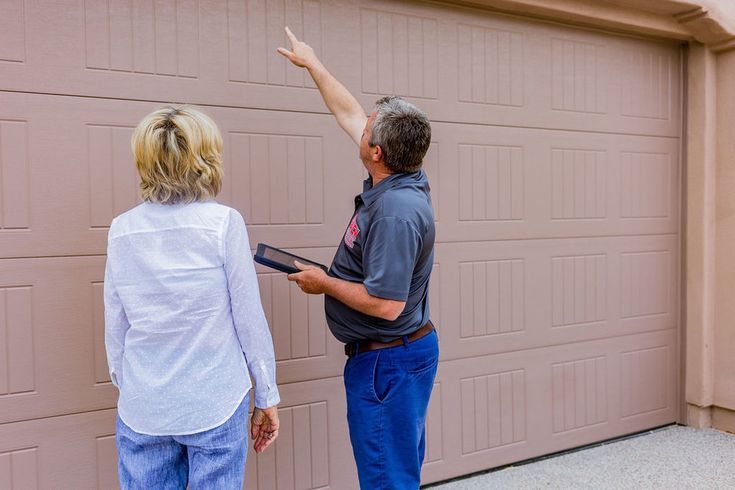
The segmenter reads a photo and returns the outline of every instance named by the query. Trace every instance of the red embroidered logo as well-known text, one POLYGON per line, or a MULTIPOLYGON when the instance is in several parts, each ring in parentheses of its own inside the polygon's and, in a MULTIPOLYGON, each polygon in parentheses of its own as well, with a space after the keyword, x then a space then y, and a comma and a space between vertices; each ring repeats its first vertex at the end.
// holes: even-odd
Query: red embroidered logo
POLYGON ((358 235, 360 231, 359 227, 357 225, 357 215, 355 215, 352 220, 346 232, 344 237, 344 241, 347 246, 352 249, 354 245, 354 242, 358 235))

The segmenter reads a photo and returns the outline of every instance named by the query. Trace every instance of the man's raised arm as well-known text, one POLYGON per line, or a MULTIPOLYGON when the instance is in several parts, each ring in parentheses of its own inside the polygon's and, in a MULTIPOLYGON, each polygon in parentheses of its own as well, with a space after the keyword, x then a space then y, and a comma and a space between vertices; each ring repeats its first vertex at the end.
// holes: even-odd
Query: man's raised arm
POLYGON ((318 58, 311 47, 305 43, 298 40, 288 27, 284 28, 291 44, 291 50, 279 47, 278 52, 287 58, 296 66, 306 68, 316 84, 328 108, 335 117, 341 128, 359 145, 367 120, 365 111, 354 97, 335 77, 331 75, 318 58))

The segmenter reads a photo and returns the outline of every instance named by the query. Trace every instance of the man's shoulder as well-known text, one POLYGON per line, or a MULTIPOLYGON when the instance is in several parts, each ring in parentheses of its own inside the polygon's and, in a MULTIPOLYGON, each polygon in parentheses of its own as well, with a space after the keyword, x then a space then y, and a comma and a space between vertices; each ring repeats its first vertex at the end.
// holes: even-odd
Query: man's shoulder
POLYGON ((379 199, 372 214, 372 219, 377 219, 385 217, 392 217, 412 221, 419 218, 433 219, 433 211, 430 198, 423 190, 411 187, 399 187, 387 190, 379 199))

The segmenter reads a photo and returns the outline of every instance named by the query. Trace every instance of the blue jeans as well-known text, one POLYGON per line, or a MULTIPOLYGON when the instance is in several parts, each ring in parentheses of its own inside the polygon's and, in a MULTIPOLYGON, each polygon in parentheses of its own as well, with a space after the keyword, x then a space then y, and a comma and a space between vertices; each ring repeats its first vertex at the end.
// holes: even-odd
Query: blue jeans
POLYGON ((437 369, 439 352, 437 335, 435 331, 418 340, 395 347, 359 353, 348 359, 344 372, 349 430, 361 488, 367 490, 402 489, 418 489, 425 448, 425 417, 437 369))
POLYGON ((242 489, 243 485, 248 441, 247 421, 249 400, 247 395, 229 421, 213 429, 189 435, 171 436, 151 436, 135 432, 118 417, 116 424, 116 440, 119 462, 118 466, 120 485, 123 490, 141 489, 184 489, 188 486, 191 490, 202 489, 242 489))

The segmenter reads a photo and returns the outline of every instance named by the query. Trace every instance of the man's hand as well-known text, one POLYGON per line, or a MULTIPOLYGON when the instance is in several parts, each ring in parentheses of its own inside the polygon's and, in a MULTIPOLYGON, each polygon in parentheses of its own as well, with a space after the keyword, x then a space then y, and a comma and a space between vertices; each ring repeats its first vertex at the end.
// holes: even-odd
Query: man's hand
POLYGON ((302 272, 290 274, 287 277, 288 280, 296 283, 302 291, 308 294, 323 294, 325 291, 324 282, 328 277, 324 270, 318 267, 306 265, 295 260, 295 264, 302 272))
POLYGON ((288 27, 284 27, 291 45, 291 50, 280 47, 276 50, 291 61, 295 65, 299 67, 311 68, 319 64, 320 62, 311 46, 303 42, 298 40, 288 27))
POLYGON ((251 436, 256 453, 261 453, 271 444, 277 439, 279 428, 279 420, 276 406, 262 409, 256 407, 251 418, 251 436))
POLYGON ((313 49, 305 43, 298 40, 287 26, 285 30, 291 46, 291 51, 280 46, 276 51, 288 59, 296 66, 306 68, 317 86, 328 108, 332 112, 341 128, 359 145, 361 140, 363 131, 366 125, 367 117, 364 110, 359 103, 340 82, 332 76, 317 57, 313 49))

